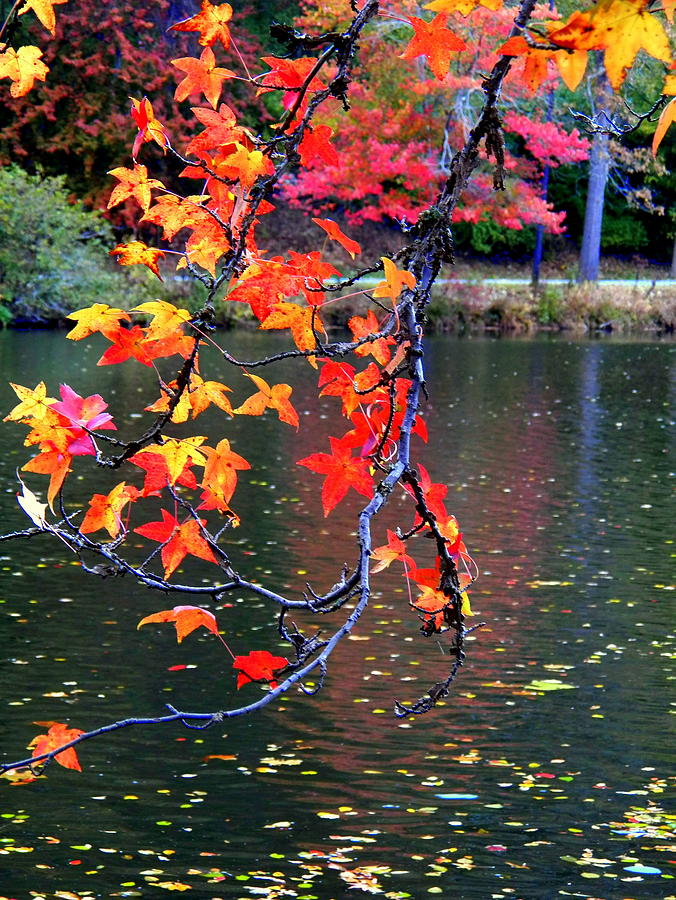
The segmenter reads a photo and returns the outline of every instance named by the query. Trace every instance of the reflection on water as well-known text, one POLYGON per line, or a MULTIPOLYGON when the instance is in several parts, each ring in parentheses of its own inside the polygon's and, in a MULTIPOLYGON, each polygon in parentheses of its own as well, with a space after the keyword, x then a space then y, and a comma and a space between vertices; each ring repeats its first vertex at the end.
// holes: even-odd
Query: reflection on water
MULTIPOLYGON (((405 583, 397 574, 379 576, 375 601, 353 636, 335 653, 325 688, 316 699, 290 694, 280 707, 203 732, 168 729, 126 730, 82 748, 83 775, 60 770, 32 786, 5 788, 0 833, 0 886, 9 896, 159 897, 161 888, 203 897, 339 898, 359 892, 398 898, 434 895, 467 898, 651 898, 671 896, 675 837, 665 798, 670 772, 669 705, 674 647, 672 605, 673 345, 645 341, 471 340, 437 339, 429 347, 430 445, 418 449, 433 478, 450 484, 449 501, 482 572, 472 603, 487 625, 473 637, 466 668, 446 705, 414 723, 392 717, 393 699, 414 700, 445 672, 448 662, 435 641, 422 638, 408 610, 405 583)), ((62 546, 42 538, 28 545, 2 544, 0 655, 3 683, 3 754, 15 758, 36 732, 33 721, 66 720, 84 729, 132 714, 159 714, 167 701, 195 709, 215 709, 235 701, 230 665, 207 633, 177 646, 169 629, 134 629, 140 617, 166 605, 137 585, 118 579, 92 582, 61 553, 62 546)), ((308 577, 318 590, 333 584, 343 561, 352 562, 350 509, 340 507, 324 521, 312 477, 293 465, 303 454, 323 450, 333 404, 318 400, 310 383, 296 385, 297 407, 308 411, 299 434, 271 419, 228 423, 228 438, 254 467, 242 476, 236 507, 244 520, 229 549, 251 575, 301 592, 308 577)), ((74 350, 59 334, 0 334, 2 414, 14 403, 6 380, 33 386, 43 377, 54 394, 54 372, 81 392, 102 392, 119 424, 123 401, 151 403, 155 391, 142 366, 95 368, 99 349, 74 350)), ((274 649, 272 614, 256 599, 234 596, 218 617, 234 647, 274 649)), ((6 425, 2 437, 2 525, 24 526, 14 500, 14 470, 27 458, 21 428, 6 425)), ((84 477, 82 491, 108 490, 103 472, 84 477)), ((199 433, 217 435, 222 420, 205 414, 199 433)), ((256 355, 262 338, 252 334, 242 352, 256 355)), ((294 368, 281 366, 277 380, 292 380, 294 368)))

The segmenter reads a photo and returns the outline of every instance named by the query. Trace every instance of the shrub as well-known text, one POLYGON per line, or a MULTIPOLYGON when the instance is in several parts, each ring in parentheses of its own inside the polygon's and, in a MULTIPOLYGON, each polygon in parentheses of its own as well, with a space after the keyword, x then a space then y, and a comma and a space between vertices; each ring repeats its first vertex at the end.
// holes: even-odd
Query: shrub
POLYGON ((69 312, 96 302, 110 302, 131 293, 129 281, 134 280, 135 302, 140 302, 138 289, 150 291, 150 273, 137 273, 118 271, 106 253, 113 244, 111 228, 99 213, 85 210, 80 202, 71 202, 64 187, 64 178, 32 176, 15 165, 0 170, 0 295, 2 299, 0 324, 21 320, 49 322, 62 318, 69 312))

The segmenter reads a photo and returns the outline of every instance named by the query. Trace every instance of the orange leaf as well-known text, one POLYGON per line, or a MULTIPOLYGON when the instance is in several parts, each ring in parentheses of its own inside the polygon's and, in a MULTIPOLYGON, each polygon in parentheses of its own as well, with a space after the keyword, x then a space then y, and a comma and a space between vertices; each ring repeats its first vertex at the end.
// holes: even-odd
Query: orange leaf
MULTIPOLYGON (((270 159, 259 150, 254 149, 250 150, 240 143, 236 142, 218 150, 211 161, 211 168, 220 176, 237 181, 247 191, 260 176, 272 174, 274 166, 270 159)), ((198 177, 203 178, 203 171, 197 170, 201 172, 198 177)))
POLYGON ((387 529, 388 543, 373 550, 371 554, 371 559, 376 560, 377 564, 373 567, 372 571, 374 574, 381 571, 386 568, 393 562, 397 560, 403 564, 406 572, 415 569, 415 562, 410 555, 405 552, 406 544, 392 531, 387 529))
POLYGON ((416 278, 410 271, 398 269, 393 261, 385 257, 380 257, 384 268, 385 280, 378 283, 373 291, 373 296, 379 298, 391 298, 393 301, 397 299, 402 290, 406 287, 412 290, 416 287, 416 278))
POLYGON ((216 67, 214 52, 206 45, 199 59, 188 57, 172 60, 172 64, 181 71, 185 73, 185 77, 177 86, 174 96, 177 101, 181 101, 194 94, 203 93, 212 107, 217 108, 223 82, 228 78, 235 77, 235 73, 228 69, 216 67))
MULTIPOLYGON (((354 352, 358 356, 372 355, 380 365, 386 365, 390 358, 390 351, 389 346, 395 343, 393 336, 386 336, 367 342, 356 348, 354 352)), ((380 325, 373 311, 369 310, 366 317, 355 316, 348 320, 348 325, 356 341, 380 332, 380 325)))
POLYGON ((359 243, 351 239, 344 234, 336 222, 330 219, 322 219, 313 217, 312 221, 324 230, 328 234, 330 238, 341 244, 354 260, 356 254, 361 253, 361 247, 359 243))
POLYGON ((180 198, 174 195, 167 194, 159 196, 140 221, 153 223, 161 226, 166 240, 171 241, 182 228, 192 228, 199 225, 201 219, 205 217, 212 218, 201 209, 196 199, 180 198))
POLYGON ((363 372, 355 374, 355 368, 347 363, 329 361, 323 363, 318 383, 321 388, 320 396, 336 396, 342 399, 342 413, 349 418, 352 414, 362 403, 369 404, 375 400, 378 392, 368 390, 377 385, 381 377, 380 369, 373 362, 363 372))
POLYGON ((277 686, 275 673, 285 668, 289 663, 287 659, 270 654, 266 649, 262 651, 252 651, 245 656, 236 656, 233 662, 233 668, 239 670, 237 682, 237 689, 250 682, 268 682, 273 689, 277 686))
POLYGON ((563 50, 553 54, 554 60, 558 68, 561 78, 570 91, 576 91, 584 75, 586 69, 588 53, 582 50, 564 51, 563 50))
POLYGON ((203 46, 211 46, 219 39, 226 50, 230 44, 230 31, 227 23, 231 20, 233 12, 232 5, 225 3, 215 7, 207 0, 202 0, 200 13, 172 25, 169 30, 173 30, 181 32, 188 32, 197 31, 200 35, 198 42, 203 46))
POLYGON ((103 354, 97 362, 97 366, 119 364, 131 358, 135 359, 144 365, 151 366, 154 358, 146 341, 146 333, 140 326, 136 325, 130 328, 118 327, 116 331, 109 329, 105 336, 113 343, 103 354))
POLYGON ((197 120, 205 126, 204 130, 193 138, 187 146, 186 155, 194 154, 198 156, 204 155, 205 151, 212 150, 226 144, 236 142, 244 143, 246 139, 246 130, 236 125, 236 116, 232 109, 225 103, 221 103, 217 110, 208 108, 194 107, 191 110, 197 120))
POLYGON ((197 521, 191 518, 181 524, 174 516, 162 509, 162 520, 149 523, 133 530, 138 534, 163 544, 161 551, 162 562, 165 567, 164 579, 168 580, 176 569, 187 555, 192 555, 210 562, 218 563, 208 543, 201 534, 200 527, 206 524, 205 520, 197 521))
POLYGON ((201 496, 203 501, 199 509, 217 509, 224 513, 230 512, 229 503, 235 491, 238 477, 236 472, 251 469, 250 463, 231 449, 228 439, 222 439, 215 448, 207 447, 203 448, 207 458, 202 485, 204 492, 201 496))
POLYGON ((79 530, 83 535, 105 528, 113 539, 117 537, 122 526, 121 513, 125 506, 139 497, 140 493, 136 487, 121 482, 112 489, 107 495, 95 494, 89 501, 90 507, 85 516, 79 530))
POLYGON ((298 428, 299 422, 297 413, 289 400, 292 390, 290 386, 284 383, 275 385, 271 388, 267 382, 259 376, 246 372, 244 374, 252 380, 259 389, 257 393, 248 398, 242 405, 233 411, 236 414, 241 414, 257 416, 262 414, 268 408, 276 410, 281 421, 298 428))
POLYGON ((442 80, 448 74, 451 58, 454 53, 467 49, 466 43, 447 28, 447 14, 441 13, 429 23, 417 17, 407 17, 410 24, 414 30, 414 36, 400 56, 407 61, 423 55, 427 57, 430 68, 438 80, 442 80))
POLYGON ((505 56, 523 57, 523 68, 522 79, 531 92, 535 93, 548 77, 548 69, 547 60, 554 56, 554 52, 530 46, 522 36, 513 36, 499 48, 499 52, 505 56))
POLYGON ((109 255, 118 257, 118 263, 121 265, 128 265, 141 264, 145 265, 161 280, 162 280, 157 261, 165 256, 165 252, 160 249, 150 247, 141 241, 133 241, 126 244, 118 244, 113 250, 109 251, 109 255))
POLYGON ((174 622, 177 634, 177 642, 181 643, 185 637, 201 626, 213 633, 218 635, 218 626, 214 615, 210 611, 192 606, 177 606, 170 610, 164 610, 145 617, 137 624, 137 630, 145 624, 167 622, 174 622))
MULTIPOLYGON (((49 729, 46 734, 36 736, 30 743, 28 747, 33 749, 32 758, 37 757, 45 753, 49 753, 85 733, 81 729, 70 728, 63 723, 49 722, 38 722, 34 723, 49 729)), ((82 771, 75 749, 71 747, 57 754, 54 758, 60 765, 73 770, 82 771)))
MULTIPOLYGON (((316 346, 316 341, 313 330, 313 321, 315 330, 320 331, 324 330, 318 314, 313 315, 313 310, 309 308, 303 308, 296 304, 281 300, 272 311, 259 326, 262 330, 290 328, 295 345, 301 350, 313 350, 316 346)), ((316 368, 316 359, 310 355, 307 361, 316 368)))
POLYGON ((66 477, 71 470, 72 454, 55 450, 47 450, 37 455, 22 467, 22 471, 28 471, 41 474, 50 474, 50 480, 47 493, 47 497, 50 508, 53 512, 53 501, 61 488, 66 477))
POLYGON ((676 123, 676 96, 663 109, 658 121, 652 144, 652 149, 653 155, 656 155, 660 144, 671 124, 676 123))
MULTIPOLYGON (((217 406, 229 415, 234 415, 229 399, 224 394, 232 389, 221 383, 214 381, 204 381, 197 373, 193 372, 190 377, 188 389, 184 391, 171 416, 171 422, 180 423, 187 421, 190 414, 195 418, 212 404, 217 406)), ((144 409, 155 412, 164 412, 169 409, 170 397, 166 395, 144 409)), ((172 381, 166 386, 172 390, 177 390, 177 381, 172 381)))
POLYGON ((160 181, 148 178, 148 172, 145 166, 135 163, 133 169, 118 167, 108 172, 119 180, 119 184, 114 188, 107 205, 108 209, 123 202, 132 196, 146 213, 151 203, 151 189, 164 187, 160 181))

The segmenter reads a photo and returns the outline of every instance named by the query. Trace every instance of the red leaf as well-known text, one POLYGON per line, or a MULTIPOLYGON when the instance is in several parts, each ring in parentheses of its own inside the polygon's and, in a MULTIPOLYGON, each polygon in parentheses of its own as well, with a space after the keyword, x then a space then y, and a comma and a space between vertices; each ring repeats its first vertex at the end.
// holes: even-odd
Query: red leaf
POLYGON ((285 658, 271 655, 266 649, 262 651, 252 651, 245 656, 236 656, 233 662, 233 668, 239 670, 237 682, 237 689, 250 682, 260 682, 269 683, 273 689, 278 685, 274 674, 289 665, 289 661, 285 658))
POLYGON ((315 472, 327 475, 322 490, 322 500, 325 517, 343 499, 350 487, 354 488, 357 492, 369 498, 373 497, 373 477, 368 473, 369 459, 351 456, 352 446, 344 439, 330 438, 331 454, 317 453, 299 460, 297 464, 302 465, 315 472))
POLYGON ((308 127, 298 147, 298 152, 301 158, 301 162, 304 167, 317 160, 330 166, 336 166, 340 165, 340 159, 336 150, 330 141, 333 131, 329 125, 316 125, 312 128, 308 127))
MULTIPOLYGON (((164 544, 161 551, 162 562, 165 567, 164 579, 169 579, 171 575, 187 555, 192 555, 210 562, 218 563, 209 545, 201 535, 198 522, 191 518, 180 524, 176 518, 162 509, 162 521, 152 522, 133 530, 137 533, 164 544)), ((205 520, 200 520, 201 524, 205 525, 205 520)))

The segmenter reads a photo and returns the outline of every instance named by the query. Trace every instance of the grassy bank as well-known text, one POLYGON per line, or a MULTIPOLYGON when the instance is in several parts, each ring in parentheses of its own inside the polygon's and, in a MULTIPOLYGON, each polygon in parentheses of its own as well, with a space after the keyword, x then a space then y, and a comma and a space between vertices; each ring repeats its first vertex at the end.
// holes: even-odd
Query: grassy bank
POLYGON ((449 283, 439 290, 429 310, 430 323, 436 331, 493 330, 508 332, 530 332, 543 329, 554 330, 569 330, 581 333, 602 330, 623 332, 638 331, 673 332, 676 324, 676 286, 661 286, 657 280, 648 287, 598 283, 547 285, 536 291, 530 286, 510 286, 488 285, 481 282, 449 283))
MULTIPOLYGON (((676 286, 654 282, 648 285, 599 283, 546 285, 536 291, 529 285, 500 285, 477 281, 449 280, 435 288, 433 300, 428 310, 428 329, 438 333, 474 333, 491 332, 525 334, 540 331, 568 331, 581 334, 602 331, 622 333, 636 332, 673 333, 676 326, 676 286)), ((323 320, 329 328, 345 327, 353 315, 365 315, 372 305, 366 293, 356 294, 352 288, 349 297, 327 305, 323 312, 323 320)), ((168 278, 153 295, 195 312, 201 304, 201 293, 189 280, 168 278)), ((217 324, 222 327, 256 328, 258 323, 247 304, 222 302, 217 304, 217 324)), ((125 299, 107 296, 104 302, 129 308, 152 297, 145 283, 141 298, 134 293, 125 299)), ((63 317, 43 318, 35 322, 35 326, 71 325, 63 317)), ((8 318, 4 324, 30 327, 31 322, 23 318, 15 323, 8 318)))

